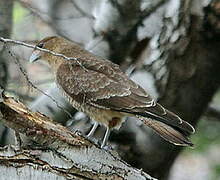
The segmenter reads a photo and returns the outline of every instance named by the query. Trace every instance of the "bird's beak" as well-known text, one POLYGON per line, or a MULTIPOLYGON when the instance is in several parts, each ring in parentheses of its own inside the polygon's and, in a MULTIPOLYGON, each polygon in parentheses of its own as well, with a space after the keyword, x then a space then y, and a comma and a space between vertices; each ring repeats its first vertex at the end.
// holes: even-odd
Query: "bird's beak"
POLYGON ((29 59, 29 62, 33 63, 34 62, 41 58, 41 55, 39 54, 41 54, 39 50, 34 50, 31 55, 29 59))

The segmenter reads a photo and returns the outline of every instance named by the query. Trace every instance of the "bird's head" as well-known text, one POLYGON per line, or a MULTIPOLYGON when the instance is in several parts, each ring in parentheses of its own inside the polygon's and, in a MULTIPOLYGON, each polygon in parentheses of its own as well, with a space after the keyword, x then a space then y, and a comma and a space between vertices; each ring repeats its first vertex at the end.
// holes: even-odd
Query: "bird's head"
POLYGON ((87 59, 91 58, 91 54, 79 46, 78 44, 63 38, 61 37, 54 36, 50 37, 47 37, 43 39, 36 44, 36 47, 39 47, 34 49, 29 59, 30 62, 34 62, 38 60, 42 60, 48 63, 53 70, 56 70, 59 66, 60 64, 71 61, 71 60, 66 59, 62 56, 65 56, 69 58, 77 58, 78 60, 87 59), (45 51, 38 49, 39 48, 43 48, 41 49, 49 50, 50 52, 45 52, 45 51), (61 56, 57 56, 51 53, 51 52, 55 53, 59 54, 61 56))
MULTIPOLYGON (((52 37, 48 37, 43 39, 36 44, 36 47, 46 49, 52 51, 54 50, 57 45, 57 41, 59 38, 60 37, 53 36, 52 37)), ((34 49, 29 59, 30 62, 34 62, 41 59, 41 60, 45 60, 48 58, 46 57, 48 53, 45 52, 38 49, 34 49)))
MULTIPOLYGON (((47 37, 43 39, 37 43, 36 47, 45 49, 51 51, 55 53, 62 53, 64 49, 66 49, 69 45, 69 41, 65 40, 64 38, 55 36, 50 36, 52 37, 47 37)), ((38 60, 42 60, 47 62, 48 64, 54 68, 60 64, 63 59, 63 58, 58 57, 53 55, 53 54, 43 51, 39 50, 40 49, 35 48, 32 53, 29 59, 30 62, 35 62, 38 60)))

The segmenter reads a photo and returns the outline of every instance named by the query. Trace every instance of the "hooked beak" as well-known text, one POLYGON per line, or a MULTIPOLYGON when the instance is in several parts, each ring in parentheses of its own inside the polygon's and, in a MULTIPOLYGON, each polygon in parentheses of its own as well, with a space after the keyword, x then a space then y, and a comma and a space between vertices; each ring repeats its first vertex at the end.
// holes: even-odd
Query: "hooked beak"
POLYGON ((31 55, 29 59, 29 62, 33 63, 34 62, 40 59, 41 58, 40 53, 40 51, 38 50, 34 50, 31 55))

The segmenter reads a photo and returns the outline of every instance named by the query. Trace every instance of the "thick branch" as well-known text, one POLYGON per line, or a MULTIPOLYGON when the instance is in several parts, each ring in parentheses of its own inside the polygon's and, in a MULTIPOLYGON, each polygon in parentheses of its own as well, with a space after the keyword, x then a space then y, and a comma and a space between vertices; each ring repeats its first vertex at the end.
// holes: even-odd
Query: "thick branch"
POLYGON ((141 24, 143 21, 145 19, 158 9, 160 7, 163 5, 167 2, 169 1, 167 0, 157 0, 159 1, 154 1, 147 7, 142 11, 141 10, 141 14, 138 22, 137 25, 141 25, 141 24))
MULTIPOLYGON (((164 27, 163 27, 160 35, 153 39, 152 48, 153 49, 152 58, 146 61, 152 68, 160 94, 160 103, 177 114, 185 120, 195 125, 201 116, 205 111, 213 96, 219 87, 220 81, 218 77, 220 76, 219 71, 220 66, 219 61, 220 54, 218 49, 219 45, 219 20, 218 11, 219 3, 209 7, 210 14, 206 16, 205 23, 198 17, 192 16, 190 13, 191 1, 180 1, 180 5, 175 12, 180 12, 176 18, 170 11, 168 18, 164 18, 164 27)), ((128 162, 137 167, 142 168, 148 172, 150 171, 156 177, 160 179, 168 179, 169 170, 182 148, 172 146, 162 141, 159 137, 152 134, 144 136, 142 132, 146 130, 143 126, 141 133, 140 130, 142 128, 137 129, 133 128, 133 132, 136 136, 135 142, 131 143, 131 140, 127 145, 127 151, 120 147, 122 152, 122 157, 128 162), (143 157, 152 158, 152 160, 143 162, 143 157), (136 144, 135 148, 133 148, 133 144, 136 144)))
POLYGON ((88 18, 94 19, 94 17, 93 16, 89 14, 80 7, 75 1, 76 0, 71 0, 71 2, 77 11, 80 12, 81 15, 88 18))
MULTIPOLYGON (((39 113, 33 113, 21 103, 13 99, 2 94, 0 106, 0 113, 2 121, 9 127, 20 133, 24 134, 41 145, 48 146, 48 148, 52 148, 53 150, 44 152, 41 156, 37 158, 33 157, 31 151, 25 151, 21 153, 12 153, 9 148, 1 150, 0 161, 1 169, 5 169, 6 166, 12 167, 6 171, 11 170, 13 173, 18 167, 22 166, 22 169, 26 169, 29 167, 38 167, 42 170, 44 166, 48 167, 47 171, 57 174, 64 177, 70 176, 71 177, 81 177, 81 179, 154 179, 140 170, 135 169, 131 167, 117 157, 106 151, 101 149, 84 138, 78 133, 73 133, 61 125, 55 123, 47 117, 39 113), (55 155, 55 161, 51 162, 51 158, 53 160, 55 155), (13 166, 15 169, 11 169, 13 166)), ((34 171, 38 171, 33 169, 32 169, 34 171)))
POLYGON ((134 0, 105 0, 101 2, 99 9, 97 7, 96 15, 96 19, 94 27, 94 31, 95 35, 93 40, 90 43, 88 47, 94 47, 90 49, 94 52, 94 53, 110 59, 117 64, 121 64, 127 57, 130 51, 136 42, 137 42, 136 38, 137 28, 133 29, 139 19, 141 2, 140 0, 132 1, 134 0), (97 45, 97 39, 101 41, 97 45))

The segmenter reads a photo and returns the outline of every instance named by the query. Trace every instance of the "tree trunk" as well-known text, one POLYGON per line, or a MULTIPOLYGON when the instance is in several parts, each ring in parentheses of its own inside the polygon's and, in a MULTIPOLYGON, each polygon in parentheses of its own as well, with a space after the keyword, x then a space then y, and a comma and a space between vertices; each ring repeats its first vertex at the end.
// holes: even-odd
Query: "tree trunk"
MULTIPOLYGON (((13 4, 13 0, 1 0, 0 3, 0 36, 2 37, 9 38, 11 34, 12 28, 12 18, 13 4)), ((1 46, 0 49, 0 86, 6 88, 7 84, 8 76, 8 64, 7 60, 9 60, 5 57, 4 50, 4 46, 1 46)), ((8 133, 8 131, 6 127, 4 125, 0 124, 0 146, 1 146, 5 145, 8 133)))
MULTIPOLYGON (((219 17, 218 8, 220 1, 213 0, 205 12, 204 18, 198 15, 192 14, 192 10, 194 1, 186 0, 172 0, 171 3, 176 3, 176 9, 174 14, 170 13, 170 5, 165 6, 165 14, 160 34, 152 39, 148 50, 152 54, 146 58, 141 70, 137 70, 134 74, 140 73, 148 71, 154 83, 159 102, 169 109, 175 112, 185 120, 195 125, 205 110, 219 86, 219 65, 218 61, 220 53, 218 49, 219 45, 219 17)), ((94 37, 86 47, 97 54, 111 59, 115 62, 120 64, 128 60, 134 47, 137 43, 137 31, 142 21, 140 5, 140 1, 118 0, 105 0, 101 2, 94 28, 94 37)), ((128 119, 119 132, 113 133, 109 140, 114 144, 120 156, 134 167, 140 168, 154 176, 160 179, 168 179, 169 171, 175 159, 183 148, 179 148, 164 141, 157 135, 147 128, 137 123, 132 119, 128 119)), ((37 110, 42 109, 42 113, 49 113, 55 117, 62 111, 54 105, 51 104, 51 100, 47 97, 43 96, 34 103, 33 109, 37 110)), ((148 77, 146 75, 143 83, 149 84, 148 77)), ((154 11, 157 4, 161 5, 164 1, 157 1, 161 3, 155 4, 154 11)), ((136 62, 136 59, 132 59, 131 62, 136 62)), ((61 120, 67 121, 67 117, 61 120)), ((56 96, 56 90, 50 90, 55 92, 56 96)))
MULTIPOLYGON (((157 40, 158 47, 152 51, 158 51, 160 55, 159 58, 155 59, 148 64, 154 75, 160 96, 159 102, 166 107, 179 115, 185 120, 194 125, 196 125, 201 116, 205 111, 212 98, 218 89, 220 81, 220 70, 219 72, 220 65, 219 61, 220 53, 219 48, 220 44, 219 37, 219 22, 217 8, 220 4, 220 1, 213 1, 206 9, 206 13, 204 19, 190 14, 189 9, 191 5, 189 1, 182 1, 181 10, 185 9, 185 11, 179 11, 181 14, 178 24, 174 25, 171 16, 164 20, 164 26, 160 35, 157 40), (178 35, 173 41, 169 40, 176 35, 178 35), (172 34, 169 33, 171 26, 173 30, 172 34)), ((125 160, 134 166, 143 169, 158 179, 168 179, 169 170, 178 155, 182 149, 176 146, 171 145, 161 140, 160 137, 150 134, 150 136, 140 139, 136 138, 134 142, 129 141, 129 147, 125 148, 127 151, 120 149, 122 155, 125 160), (149 143, 148 139, 152 139, 153 142, 149 143), (140 148, 136 148, 136 144, 140 145, 140 148), (144 162, 143 159, 149 160, 144 162), (146 140, 142 142, 144 138, 146 140)), ((145 131, 145 128, 141 127, 139 130, 145 131)), ((134 127, 132 133, 136 133, 134 127)))

